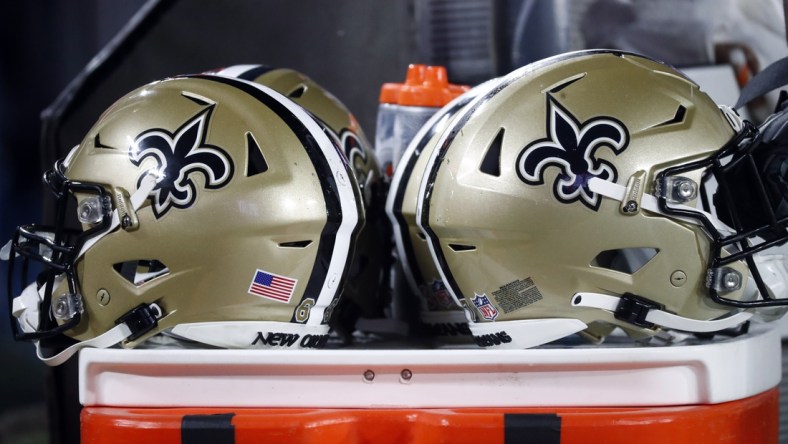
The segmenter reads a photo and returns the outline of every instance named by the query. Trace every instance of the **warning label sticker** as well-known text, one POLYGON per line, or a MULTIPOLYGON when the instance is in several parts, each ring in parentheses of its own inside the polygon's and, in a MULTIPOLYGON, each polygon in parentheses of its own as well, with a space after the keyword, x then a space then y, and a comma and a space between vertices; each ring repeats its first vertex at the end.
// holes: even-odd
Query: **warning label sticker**
POLYGON ((506 313, 514 311, 544 299, 542 295, 530 277, 525 279, 513 281, 501 287, 491 294, 497 303, 496 305, 506 313))

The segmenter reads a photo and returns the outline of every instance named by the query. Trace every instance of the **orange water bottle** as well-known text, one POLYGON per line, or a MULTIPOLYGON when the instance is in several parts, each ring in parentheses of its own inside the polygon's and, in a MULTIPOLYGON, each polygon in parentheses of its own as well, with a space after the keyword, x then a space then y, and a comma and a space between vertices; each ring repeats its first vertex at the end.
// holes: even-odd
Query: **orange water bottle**
POLYGON ((398 162, 412 138, 425 122, 440 108, 470 88, 463 85, 449 84, 446 69, 441 66, 430 66, 419 64, 411 64, 408 68, 405 83, 384 83, 381 88, 376 128, 375 145, 376 155, 387 180, 390 180, 398 162))

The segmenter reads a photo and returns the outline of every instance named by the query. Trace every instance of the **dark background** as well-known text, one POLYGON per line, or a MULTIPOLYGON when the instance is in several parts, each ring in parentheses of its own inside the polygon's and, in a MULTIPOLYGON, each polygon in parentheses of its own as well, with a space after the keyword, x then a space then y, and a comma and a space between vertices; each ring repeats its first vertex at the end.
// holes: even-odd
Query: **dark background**
MULTIPOLYGON (((39 178, 43 172, 40 151, 41 127, 40 113, 51 104, 66 86, 88 63, 95 54, 111 39, 143 2, 138 0, 119 2, 84 1, 76 2, 62 0, 48 1, 35 0, 4 2, 0 6, 0 243, 5 243, 17 225, 40 220, 42 209, 42 189, 39 178)), ((51 394, 52 377, 36 358, 32 344, 12 341, 9 328, 7 304, 2 302, 0 312, 0 353, 4 367, 0 374, 0 443, 46 443, 47 432, 46 393, 51 394)), ((0 289, 5 302, 6 282, 4 263, 0 272, 0 289)))

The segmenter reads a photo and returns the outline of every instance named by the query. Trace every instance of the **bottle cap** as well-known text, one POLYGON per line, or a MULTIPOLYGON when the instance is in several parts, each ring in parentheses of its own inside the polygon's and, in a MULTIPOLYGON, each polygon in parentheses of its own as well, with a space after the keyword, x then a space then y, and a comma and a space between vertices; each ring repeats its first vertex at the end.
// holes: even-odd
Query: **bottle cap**
POLYGON ((471 88, 465 85, 449 84, 446 69, 442 66, 431 66, 419 64, 410 64, 407 73, 405 83, 384 83, 381 88, 380 103, 394 104, 408 106, 441 107, 445 105, 453 99, 471 88))

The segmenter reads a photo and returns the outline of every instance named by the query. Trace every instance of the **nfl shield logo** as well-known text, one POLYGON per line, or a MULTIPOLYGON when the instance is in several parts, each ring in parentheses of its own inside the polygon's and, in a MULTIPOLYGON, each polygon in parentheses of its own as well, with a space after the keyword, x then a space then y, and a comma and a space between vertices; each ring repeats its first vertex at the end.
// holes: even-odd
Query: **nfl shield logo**
POLYGON ((472 302, 484 319, 491 321, 495 320, 499 313, 497 309, 490 303, 489 299, 486 294, 480 295, 476 294, 472 300, 472 302))
POLYGON ((454 302, 451 296, 442 281, 438 280, 433 280, 430 286, 431 291, 434 301, 437 305, 437 308, 448 308, 453 306, 454 302))

